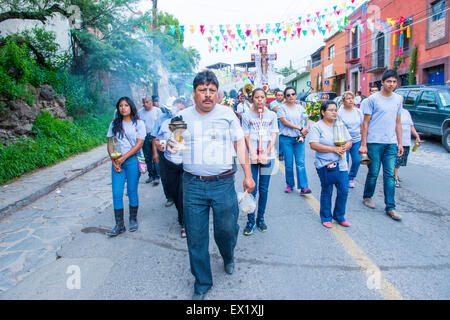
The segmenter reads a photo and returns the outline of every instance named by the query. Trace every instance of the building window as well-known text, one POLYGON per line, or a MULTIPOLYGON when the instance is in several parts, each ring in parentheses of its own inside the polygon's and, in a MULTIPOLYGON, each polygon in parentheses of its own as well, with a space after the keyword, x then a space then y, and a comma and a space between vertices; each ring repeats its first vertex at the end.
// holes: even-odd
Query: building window
POLYGON ((448 15, 448 1, 444 0, 427 0, 427 15, 429 18, 427 25, 426 44, 426 49, 428 50, 437 46, 441 46, 449 41, 449 28, 447 19, 448 15))
POLYGON ((359 30, 357 27, 354 33, 352 33, 352 59, 360 58, 359 57, 359 30))
POLYGON ((329 55, 329 59, 333 59, 335 56, 335 46, 333 45, 330 47, 329 47, 328 51, 329 55))
POLYGON ((445 18, 445 0, 440 0, 431 5, 432 11, 432 22, 437 21, 445 18))
POLYGON ((402 44, 403 48, 403 53, 404 55, 408 55, 412 41, 412 27, 410 26, 412 23, 412 18, 409 18, 409 20, 403 22, 402 25, 398 24, 397 27, 399 29, 405 29, 401 32, 402 42, 401 44, 400 41, 400 34, 399 34, 397 42, 398 49, 400 49, 400 45, 402 44), (407 27, 409 26, 410 31, 409 29, 410 38, 408 38, 408 32, 407 27), (400 27, 402 26, 403 28, 400 27))

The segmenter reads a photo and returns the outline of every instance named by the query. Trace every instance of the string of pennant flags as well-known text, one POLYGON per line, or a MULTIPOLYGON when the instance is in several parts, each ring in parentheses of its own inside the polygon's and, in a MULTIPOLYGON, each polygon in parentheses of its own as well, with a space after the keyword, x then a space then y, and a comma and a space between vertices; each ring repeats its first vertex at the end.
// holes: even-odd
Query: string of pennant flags
MULTIPOLYGON (((310 35, 315 36, 317 35, 322 36, 331 35, 344 29, 353 32, 364 33, 367 29, 373 32, 378 28, 381 32, 386 28, 395 28, 399 23, 400 27, 393 35, 393 43, 395 46, 398 35, 400 47, 404 39, 403 38, 403 31, 407 31, 408 39, 410 33, 409 28, 405 23, 409 20, 402 17, 395 19, 389 18, 384 21, 374 18, 367 19, 353 24, 349 24, 348 15, 354 11, 356 7, 360 5, 357 0, 350 0, 351 3, 343 2, 340 6, 336 5, 332 7, 282 22, 255 24, 251 24, 187 25, 163 25, 156 29, 163 33, 169 31, 173 36, 177 31, 183 35, 187 32, 194 34, 199 32, 208 41, 210 53, 219 52, 226 52, 252 50, 259 48, 258 40, 263 37, 268 39, 268 45, 278 44, 282 41, 297 39, 310 35)), ((144 32, 151 32, 156 30, 150 23, 142 28, 144 32)), ((367 3, 362 3, 362 12, 364 16, 367 3)))
POLYGON ((223 70, 218 69, 216 70, 212 70, 216 75, 218 79, 218 81, 222 84, 237 83, 242 81, 245 82, 249 82, 253 84, 256 77, 256 71, 252 71, 244 70, 245 71, 237 70, 231 70, 233 71, 223 70))

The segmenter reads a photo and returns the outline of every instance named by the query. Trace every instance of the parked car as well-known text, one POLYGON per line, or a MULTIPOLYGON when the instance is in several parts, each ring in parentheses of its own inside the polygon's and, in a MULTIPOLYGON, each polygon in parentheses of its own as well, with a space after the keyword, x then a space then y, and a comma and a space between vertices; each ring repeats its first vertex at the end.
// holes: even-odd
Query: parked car
POLYGON ((311 93, 304 98, 305 103, 306 102, 310 102, 316 100, 320 100, 321 96, 324 94, 328 94, 329 98, 329 100, 332 100, 337 97, 337 93, 333 92, 314 92, 316 93, 311 93))
POLYGON ((405 109, 409 110, 416 129, 421 132, 441 136, 443 146, 450 153, 450 86, 441 85, 439 86, 432 86, 418 85, 416 86, 406 86, 398 88, 395 92, 403 96, 405 109))

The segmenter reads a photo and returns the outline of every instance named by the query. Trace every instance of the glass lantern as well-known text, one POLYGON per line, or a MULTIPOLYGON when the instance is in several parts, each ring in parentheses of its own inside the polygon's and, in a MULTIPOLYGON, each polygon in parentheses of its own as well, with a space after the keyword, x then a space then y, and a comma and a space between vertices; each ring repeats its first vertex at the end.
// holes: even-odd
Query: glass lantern
POLYGON ((187 128, 187 124, 183 121, 181 117, 178 117, 181 119, 177 119, 169 124, 169 128, 172 133, 173 131, 174 139, 178 144, 177 149, 180 150, 184 149, 183 141, 183 137, 182 135, 187 128))
MULTIPOLYGON (((346 144, 345 133, 345 126, 341 119, 339 118, 337 118, 334 123, 333 128, 334 142, 336 146, 342 146, 346 144)), ((344 154, 343 155, 342 153, 341 158, 344 159, 344 154)))
POLYGON ((111 158, 115 160, 116 159, 120 158, 122 155, 120 144, 117 138, 117 137, 113 136, 115 137, 110 137, 108 140, 108 150, 111 158))

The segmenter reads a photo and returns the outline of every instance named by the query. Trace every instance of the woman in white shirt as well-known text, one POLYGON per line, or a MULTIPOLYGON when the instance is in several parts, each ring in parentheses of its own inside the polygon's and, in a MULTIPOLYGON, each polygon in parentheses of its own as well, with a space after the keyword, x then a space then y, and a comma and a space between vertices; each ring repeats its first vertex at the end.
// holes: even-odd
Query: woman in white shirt
MULTIPOLYGON (((116 137, 120 144, 122 155, 117 159, 111 158, 112 164, 111 174, 112 178, 112 184, 113 202, 116 226, 106 234, 109 236, 116 236, 126 231, 124 223, 124 210, 123 197, 125 181, 127 181, 127 192, 129 200, 129 212, 130 232, 136 231, 138 227, 137 220, 137 214, 139 202, 138 197, 138 185, 140 174, 136 154, 142 148, 146 134, 146 130, 144 122, 139 119, 136 107, 133 101, 127 97, 121 97, 117 103, 115 119, 111 123, 107 135, 108 138, 116 137)), ((111 157, 111 151, 108 147, 108 152, 111 157)))
POLYGON ((286 176, 286 187, 285 192, 288 193, 292 192, 295 185, 293 164, 295 158, 295 164, 297 176, 297 187, 302 195, 310 193, 305 166, 305 138, 309 131, 309 120, 305 109, 299 104, 295 104, 296 96, 296 90, 292 87, 287 87, 284 91, 286 102, 278 107, 277 112, 277 116, 280 121, 280 129, 279 144, 283 152, 285 164, 286 176))
POLYGON ((274 147, 278 130, 277 115, 273 112, 265 108, 267 100, 266 93, 263 89, 257 88, 252 92, 253 96, 253 108, 247 112, 243 114, 242 123, 242 127, 247 147, 250 155, 252 176, 256 186, 252 193, 254 197, 259 190, 258 209, 257 217, 255 222, 255 212, 248 214, 248 221, 243 233, 246 235, 251 235, 256 227, 262 232, 266 232, 267 228, 264 218, 270 179, 274 167, 275 157, 274 147))
POLYGON ((355 179, 359 170, 361 157, 358 152, 361 144, 361 126, 363 122, 364 117, 362 112, 359 108, 355 107, 354 99, 356 99, 352 91, 348 91, 343 93, 342 98, 342 106, 338 112, 338 116, 342 121, 348 130, 351 136, 352 140, 352 146, 347 152, 347 163, 350 164, 350 157, 351 155, 352 162, 351 167, 349 171, 349 188, 355 188, 355 179))

